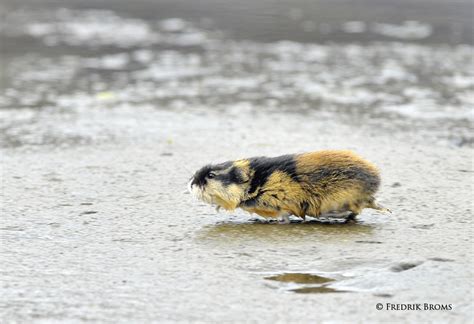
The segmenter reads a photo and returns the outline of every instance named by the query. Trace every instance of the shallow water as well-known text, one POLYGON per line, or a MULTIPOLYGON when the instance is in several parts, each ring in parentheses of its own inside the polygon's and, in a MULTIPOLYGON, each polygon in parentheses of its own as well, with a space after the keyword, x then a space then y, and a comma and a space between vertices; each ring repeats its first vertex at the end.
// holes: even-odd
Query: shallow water
MULTIPOLYGON (((0 97, 0 129, 2 193, 0 317, 5 321, 143 321, 270 322, 356 321, 468 322, 472 315, 472 204, 470 194, 473 190, 472 111, 472 45, 464 37, 465 12, 452 5, 450 19, 414 13, 413 8, 427 8, 424 0, 407 6, 411 22, 404 22, 406 12, 375 14, 388 3, 354 8, 353 17, 343 16, 350 4, 322 5, 322 12, 309 17, 282 1, 268 18, 246 14, 249 24, 236 24, 220 5, 206 2, 208 17, 198 17, 184 0, 175 4, 140 2, 141 6, 118 1, 102 10, 87 2, 65 1, 66 9, 40 2, 33 4, 5 1, 1 33, 4 94, 0 97), (381 167, 383 183, 378 198, 393 214, 364 211, 356 224, 294 223, 287 225, 263 224, 244 212, 219 213, 184 193, 189 178, 202 164, 259 155, 275 155, 326 148, 353 149, 381 167), (378 311, 377 302, 453 304, 450 311, 378 311), (338 28, 310 24, 326 15, 338 28), (288 30, 280 38, 267 30, 288 30), (286 11, 286 20, 274 19, 286 11)), ((231 12, 245 12, 243 2, 231 6, 231 12)))

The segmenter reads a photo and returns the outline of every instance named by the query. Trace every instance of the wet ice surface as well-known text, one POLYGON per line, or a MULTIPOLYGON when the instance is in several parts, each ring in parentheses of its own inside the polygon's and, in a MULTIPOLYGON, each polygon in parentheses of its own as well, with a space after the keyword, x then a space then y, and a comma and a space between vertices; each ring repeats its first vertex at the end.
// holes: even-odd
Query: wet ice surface
POLYGON ((243 321, 249 318, 268 321, 349 320, 387 320, 395 318, 461 320, 467 319, 471 311, 472 252, 469 248, 472 225, 472 212, 469 193, 472 189, 472 167, 468 164, 471 152, 464 148, 431 147, 399 140, 382 134, 368 139, 364 133, 350 133, 352 129, 339 124, 336 135, 324 131, 332 124, 307 121, 300 115, 269 118, 265 115, 252 118, 236 115, 225 121, 211 114, 183 115, 162 115, 162 122, 177 126, 159 128, 155 143, 87 146, 29 154, 11 149, 4 151, 4 213, 1 231, 2 239, 3 317, 11 319, 92 319, 112 322, 118 319, 149 320, 224 320, 243 321), (334 147, 355 149, 382 167, 384 183, 380 193, 380 201, 394 210, 391 216, 365 210, 357 224, 309 224, 271 225, 251 223, 252 216, 240 212, 216 214, 213 208, 196 201, 183 192, 191 173, 204 163, 243 156, 281 154, 289 151, 306 151, 316 148, 334 147), (388 302, 453 303, 454 311, 399 313, 375 311, 375 303, 388 302), (264 278, 285 273, 302 273, 335 279, 326 285, 271 281, 264 278), (299 132, 291 136, 286 135, 299 124, 299 132), (364 315, 356 313, 365 308, 364 315), (315 302, 319 310, 314 314, 315 302))
MULTIPOLYGON (((5 91, 0 100, 3 199, 0 229, 2 251, 0 317, 9 321, 50 320, 96 320, 105 322, 158 320, 205 321, 376 321, 404 319, 415 321, 467 321, 472 313, 472 204, 468 193, 472 192, 472 71, 472 46, 380 42, 366 44, 235 41, 214 28, 178 18, 152 21, 121 16, 111 11, 10 11, 1 32, 2 42, 27 47, 28 51, 11 48, 6 52, 5 91), (183 193, 191 173, 204 164, 254 155, 274 155, 325 148, 351 148, 380 166, 384 177, 379 200, 394 212, 390 216, 365 210, 357 224, 291 224, 287 226, 254 223, 253 216, 241 212, 219 213, 183 193), (375 310, 377 302, 453 304, 453 311, 395 312, 375 310)), ((424 23, 380 27, 386 33, 421 36, 429 30, 424 23)), ((355 33, 369 27, 348 21, 346 32, 355 33)))

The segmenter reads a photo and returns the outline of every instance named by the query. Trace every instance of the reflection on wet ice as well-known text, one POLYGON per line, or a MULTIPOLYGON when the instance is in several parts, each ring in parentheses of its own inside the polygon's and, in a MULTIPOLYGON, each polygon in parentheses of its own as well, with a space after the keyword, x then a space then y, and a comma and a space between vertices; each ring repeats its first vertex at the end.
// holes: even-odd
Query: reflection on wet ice
POLYGON ((265 224, 245 223, 222 222, 214 225, 209 225, 200 231, 199 239, 207 241, 237 242, 244 241, 253 240, 265 242, 277 242, 281 243, 296 242, 312 242, 353 240, 362 237, 366 237, 371 234, 374 228, 370 225, 360 223, 348 224, 307 223, 283 225, 276 224, 272 225, 265 224))

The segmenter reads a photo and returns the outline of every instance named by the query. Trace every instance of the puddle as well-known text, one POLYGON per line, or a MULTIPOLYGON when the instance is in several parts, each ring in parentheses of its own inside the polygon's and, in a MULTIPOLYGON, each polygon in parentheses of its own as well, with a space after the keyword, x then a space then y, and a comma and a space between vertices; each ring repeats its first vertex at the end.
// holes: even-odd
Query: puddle
POLYGON ((281 274, 265 277, 266 281, 267 280, 277 281, 283 283, 281 288, 285 289, 284 290, 296 293, 302 293, 306 294, 311 293, 330 293, 347 292, 342 290, 339 290, 326 286, 330 283, 336 281, 335 279, 325 277, 313 274, 307 273, 283 273, 281 274))
POLYGON ((312 274, 304 273, 286 273, 282 274, 268 277, 265 277, 265 279, 283 282, 287 282, 311 284, 321 284, 329 282, 334 281, 334 279, 332 279, 312 274))
POLYGON ((290 242, 293 244, 306 244, 312 240, 316 240, 319 242, 351 242, 358 239, 371 236, 373 231, 373 226, 359 223, 347 224, 308 223, 285 225, 272 225, 256 223, 227 221, 207 226, 200 232, 199 239, 202 240, 216 243, 231 244, 239 244, 247 242, 250 240, 261 242, 271 242, 277 244, 286 244, 290 242))

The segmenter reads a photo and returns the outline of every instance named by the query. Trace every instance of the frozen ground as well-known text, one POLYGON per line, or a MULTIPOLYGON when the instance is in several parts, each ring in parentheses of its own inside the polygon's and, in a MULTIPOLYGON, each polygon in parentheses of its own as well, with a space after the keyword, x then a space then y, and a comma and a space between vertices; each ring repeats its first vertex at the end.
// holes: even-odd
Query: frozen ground
POLYGON ((166 320, 183 321, 240 322, 250 320, 270 322, 403 320, 410 321, 468 322, 472 317, 472 169, 470 149, 428 146, 407 138, 402 139, 364 129, 354 132, 352 128, 299 115, 276 115, 258 114, 252 118, 238 114, 180 114, 164 112, 152 115, 155 124, 137 121, 136 128, 156 127, 156 141, 115 144, 85 145, 62 149, 40 150, 33 153, 5 148, 3 160, 2 273, 2 317, 7 320, 55 319, 60 320, 97 320, 102 322, 166 320), (382 167, 384 180, 379 199, 393 210, 392 215, 382 215, 369 211, 363 213, 357 225, 292 224, 287 226, 251 224, 250 216, 240 213, 216 214, 212 208, 197 202, 183 192, 191 172, 205 163, 244 156, 281 154, 329 147, 354 149, 382 167), (312 282, 280 282, 264 278, 288 272, 307 273, 335 279, 326 286, 342 293, 297 293, 294 289, 320 287, 312 282), (375 306, 378 302, 452 304, 452 311, 376 311, 375 306))
POLYGON ((370 20, 344 19, 331 27, 308 20, 300 10, 289 10, 289 17, 306 33, 315 33, 315 41, 295 33, 292 41, 254 34, 246 38, 215 23, 212 17, 171 16, 162 11, 154 17, 133 14, 133 9, 101 10, 86 8, 39 8, 5 2, 1 28, 3 93, 0 97, 0 148, 2 172, 0 318, 7 322, 39 320, 118 322, 135 321, 279 322, 350 321, 470 322, 473 316, 472 194, 473 190, 473 78, 472 45, 465 41, 458 27, 444 43, 439 20, 370 20), (253 223, 250 216, 242 213, 219 214, 184 193, 189 176, 205 163, 258 155, 274 155, 328 148, 352 149, 379 165, 384 175, 379 199, 394 212, 389 216, 366 210, 355 225, 299 224, 280 226, 253 223), (376 303, 411 303, 452 304, 452 310, 400 311, 376 310, 376 303), (340 41, 328 43, 329 34, 340 41))

